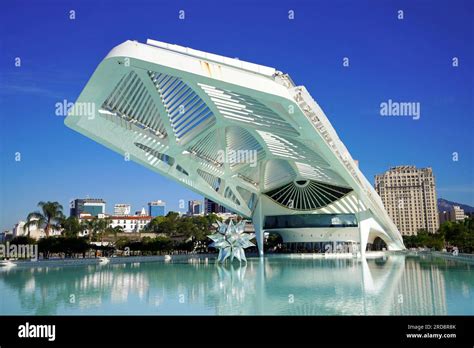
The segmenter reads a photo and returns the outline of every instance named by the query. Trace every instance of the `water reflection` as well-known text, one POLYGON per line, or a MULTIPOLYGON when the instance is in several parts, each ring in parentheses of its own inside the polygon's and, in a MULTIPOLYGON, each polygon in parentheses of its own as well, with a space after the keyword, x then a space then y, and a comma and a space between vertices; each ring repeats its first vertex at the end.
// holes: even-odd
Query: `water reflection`
POLYGON ((474 314, 472 265, 458 263, 448 260, 426 257, 408 257, 395 255, 388 258, 363 261, 350 259, 295 259, 283 258, 251 259, 247 264, 219 265, 212 262, 119 264, 69 267, 51 267, 39 269, 11 269, 0 272, 0 314, 203 314, 234 315, 238 314, 257 315, 388 315, 392 314, 413 315, 474 314))

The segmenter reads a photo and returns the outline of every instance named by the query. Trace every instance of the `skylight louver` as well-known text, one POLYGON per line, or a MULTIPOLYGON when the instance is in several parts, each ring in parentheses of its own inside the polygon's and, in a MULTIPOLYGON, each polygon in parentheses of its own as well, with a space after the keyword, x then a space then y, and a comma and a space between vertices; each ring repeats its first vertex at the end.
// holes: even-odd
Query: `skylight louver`
POLYGON ((297 210, 312 210, 324 207, 340 199, 347 194, 353 189, 325 184, 310 180, 297 180, 265 193, 268 196, 273 200, 290 209, 297 210))
POLYGON ((167 111, 170 122, 177 140, 181 141, 188 136, 188 138, 206 127, 211 123, 215 122, 215 118, 212 112, 207 105, 196 93, 191 87, 180 78, 165 74, 149 71, 148 73, 161 97, 161 99, 167 111))
POLYGON ((103 103, 101 109, 107 111, 109 115, 113 115, 119 117, 144 130, 149 130, 161 138, 165 138, 167 134, 157 107, 154 102, 148 90, 135 72, 132 71, 122 77, 111 93, 103 103))

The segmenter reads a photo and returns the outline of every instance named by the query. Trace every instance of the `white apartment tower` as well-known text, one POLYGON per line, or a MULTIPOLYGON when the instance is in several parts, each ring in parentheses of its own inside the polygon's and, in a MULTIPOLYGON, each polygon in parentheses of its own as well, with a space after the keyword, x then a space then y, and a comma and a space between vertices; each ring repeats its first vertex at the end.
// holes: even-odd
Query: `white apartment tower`
POLYGON ((376 175, 375 180, 375 189, 380 196, 385 207, 388 213, 398 228, 402 235, 416 235, 420 229, 424 229, 432 233, 436 232, 439 226, 439 222, 435 184, 435 179, 431 168, 417 168, 414 166, 396 166, 382 174, 376 175))

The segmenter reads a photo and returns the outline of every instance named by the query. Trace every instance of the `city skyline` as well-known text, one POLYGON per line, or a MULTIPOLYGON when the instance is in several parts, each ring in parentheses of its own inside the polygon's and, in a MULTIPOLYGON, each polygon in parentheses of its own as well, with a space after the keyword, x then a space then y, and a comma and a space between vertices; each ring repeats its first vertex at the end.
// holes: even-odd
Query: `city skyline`
POLYGON ((374 7, 363 3, 342 6, 320 5, 316 22, 305 4, 294 4, 295 20, 288 21, 288 4, 264 5, 232 5, 232 12, 246 14, 246 27, 237 34, 232 28, 238 16, 212 9, 187 2, 182 5, 189 15, 183 22, 178 19, 178 7, 168 4, 161 4, 163 26, 160 31, 152 30, 153 12, 145 7, 133 7, 121 12, 125 3, 118 2, 117 8, 96 7, 88 3, 65 3, 45 10, 40 7, 24 14, 21 21, 13 21, 20 5, 8 4, 2 15, 1 27, 6 32, 1 45, 7 54, 1 57, 0 102, 3 108, 1 123, 2 134, 0 227, 7 230, 33 210, 40 200, 59 201, 66 210, 70 200, 77 197, 101 197, 110 202, 128 202, 135 207, 158 198, 167 202, 168 210, 179 210, 179 202, 192 200, 202 197, 109 151, 64 127, 64 116, 55 116, 56 106, 64 101, 74 102, 96 66, 112 46, 132 37, 143 41, 149 37, 273 66, 292 75, 297 84, 304 84, 317 99, 372 185, 375 175, 397 165, 414 165, 418 167, 432 167, 436 177, 438 197, 474 206, 472 127, 473 123, 472 80, 469 67, 473 60, 473 49, 464 44, 473 38, 465 8, 473 5, 466 2, 429 7, 405 2, 374 7), (378 106, 388 100, 421 102, 421 117, 417 120, 393 117, 381 117, 378 106), (132 18, 142 17, 126 28, 106 25, 123 18, 125 12, 132 18), (309 30, 314 33, 325 32, 326 36, 315 34, 309 45, 299 34, 309 30), (372 38, 371 24, 380 22, 383 16, 384 24, 372 38), (206 35, 190 35, 198 26, 202 33, 212 33, 216 39, 209 41, 206 35), (395 17, 398 6, 405 10, 406 17, 402 22, 395 17), (71 42, 82 42, 92 33, 97 36, 86 44, 74 46, 71 42), (66 17, 72 5, 76 11, 76 19, 72 22, 66 17), (37 29, 26 34, 21 27, 27 22, 37 29), (459 57, 459 66, 455 68, 450 64, 453 56, 459 57), (419 34, 419 26, 430 28, 423 36, 419 34), (342 65, 344 56, 350 59, 349 68, 342 65), (21 57, 21 67, 14 66, 16 57, 21 57), (58 23, 64 26, 61 32, 54 30, 58 23), (220 22, 222 28, 218 33, 213 28, 220 22), (210 15, 215 23, 206 23, 210 15), (44 37, 57 38, 45 42, 44 37), (454 161, 454 152, 458 153, 458 160, 454 161), (35 127, 23 127, 30 122, 35 127), (261 35, 250 35, 261 30, 261 35), (387 16, 394 19, 386 23, 387 16), (102 30, 96 31, 98 22, 102 30), (438 22, 444 26, 433 27, 438 22), (15 161, 19 153, 21 160, 15 161))
MULTIPOLYGON (((102 199, 105 203, 105 207, 104 214, 112 216, 119 216, 122 214, 115 214, 114 211, 116 205, 129 205, 131 210, 129 215, 131 216, 135 215, 137 211, 144 209, 148 212, 148 202, 154 201, 159 201, 165 204, 165 215, 170 212, 176 212, 185 214, 189 212, 189 202, 199 202, 201 205, 201 209, 204 209, 201 213, 205 213, 204 208, 203 206, 207 198, 194 193, 191 191, 189 192, 199 198, 184 199, 176 204, 176 209, 172 209, 167 206, 167 202, 160 199, 142 200, 147 202, 143 204, 122 203, 129 200, 125 199, 112 202, 108 204, 109 200, 103 197, 97 198, 95 196, 89 197, 89 195, 82 198, 76 197, 65 204, 59 202, 63 207, 63 213, 67 216, 72 216, 68 210, 72 201, 78 199, 102 199)), ((26 215, 30 212, 38 210, 35 205, 34 209, 25 214, 25 218, 20 218, 10 227, 3 228, 2 231, 9 230, 20 221, 26 220, 26 215)), ((388 172, 395 167, 392 167, 387 169, 384 173, 388 172)), ((457 202, 455 203, 466 204, 463 202, 457 202)), ((438 199, 445 199, 442 197, 438 197, 438 199)), ((375 184, 373 188, 377 188, 375 184)), ((378 175, 384 175, 382 173, 378 175)), ((437 212, 441 214, 441 211, 437 212)))

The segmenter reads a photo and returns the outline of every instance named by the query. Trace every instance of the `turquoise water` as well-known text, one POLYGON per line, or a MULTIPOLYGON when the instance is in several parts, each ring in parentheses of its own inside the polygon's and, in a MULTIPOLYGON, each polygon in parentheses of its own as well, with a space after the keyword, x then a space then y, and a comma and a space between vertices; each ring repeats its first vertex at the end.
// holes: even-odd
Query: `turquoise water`
POLYGON ((0 315, 36 315, 113 315, 117 314, 144 315, 374 315, 454 315, 463 314, 474 315, 474 265, 428 256, 415 256, 396 255, 383 258, 364 261, 352 260, 268 258, 261 259, 250 259, 247 265, 241 266, 237 264, 222 266, 210 262, 206 263, 164 263, 158 262, 22 269, 18 267, 0 271, 0 315))

